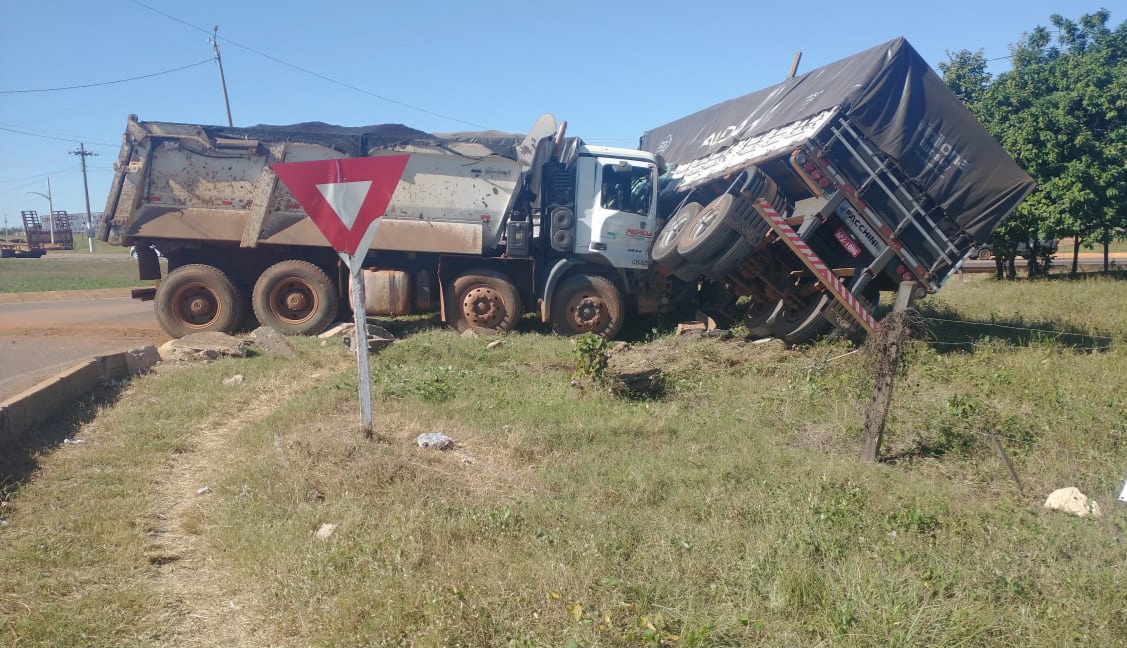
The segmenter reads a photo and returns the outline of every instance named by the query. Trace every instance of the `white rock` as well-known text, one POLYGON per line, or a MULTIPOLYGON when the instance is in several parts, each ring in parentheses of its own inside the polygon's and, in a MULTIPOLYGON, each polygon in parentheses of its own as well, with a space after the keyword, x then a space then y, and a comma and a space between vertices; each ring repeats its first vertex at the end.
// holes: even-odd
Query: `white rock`
POLYGON ((224 356, 231 357, 245 357, 247 343, 225 334, 217 332, 192 333, 182 338, 168 341, 157 350, 164 361, 201 361, 214 360, 224 356))
POLYGON ((502 340, 495 340, 487 344, 486 349, 493 349, 502 346, 503 342, 502 340))
POLYGON ((243 384, 245 377, 241 374, 236 374, 228 378, 222 379, 222 384, 230 386, 243 384))
POLYGON ((136 374, 145 373, 157 363, 161 361, 161 357, 155 346, 151 345, 141 346, 129 350, 125 357, 128 369, 131 374, 136 374))
POLYGON ((1045 502, 1044 507, 1054 510, 1059 510, 1082 517, 1088 516, 1099 517, 1101 513, 1098 503, 1094 500, 1087 497, 1075 487, 1069 487, 1056 490, 1050 494, 1045 502))
POLYGON ((321 525, 315 533, 316 538, 323 540, 329 538, 335 531, 338 525, 336 524, 330 524, 326 523, 321 525))

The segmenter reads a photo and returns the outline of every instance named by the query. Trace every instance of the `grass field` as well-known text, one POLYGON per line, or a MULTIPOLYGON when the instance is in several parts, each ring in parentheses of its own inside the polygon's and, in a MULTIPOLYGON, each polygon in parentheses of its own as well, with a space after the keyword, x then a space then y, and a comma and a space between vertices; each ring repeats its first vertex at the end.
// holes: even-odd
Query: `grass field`
POLYGON ((52 251, 43 257, 36 259, 0 259, 0 293, 33 292, 52 290, 75 290, 145 286, 152 282, 138 280, 137 264, 124 254, 119 258, 87 258, 79 251, 52 251))
POLYGON ((357 431, 355 362, 335 341, 297 340, 298 358, 256 357, 189 367, 166 366, 43 432, 84 441, 26 457, 38 466, 28 482, 11 485, 0 528, 0 642, 31 646, 176 645, 211 646, 1114 646, 1127 637, 1127 507, 1113 501, 1127 473, 1127 280, 1111 278, 1001 282, 972 276, 919 305, 924 329, 909 347, 890 416, 882 463, 867 466, 854 459, 871 382, 865 353, 834 339, 802 348, 656 335, 611 356, 612 371, 662 368, 666 387, 658 396, 630 400, 571 377, 576 361, 571 341, 534 333, 505 336, 498 348, 436 328, 409 335, 373 358, 377 440, 365 441, 357 431), (1075 485, 1100 503, 1104 517, 1081 519, 1040 507, 1050 490, 1075 485), (419 432, 444 431, 458 443, 451 452, 424 451, 412 443, 419 432), (998 434, 1023 484, 1017 488, 988 434, 998 434), (314 535, 324 523, 338 525, 325 540, 314 535), (238 387, 221 382, 236 373, 246 378, 238 387))

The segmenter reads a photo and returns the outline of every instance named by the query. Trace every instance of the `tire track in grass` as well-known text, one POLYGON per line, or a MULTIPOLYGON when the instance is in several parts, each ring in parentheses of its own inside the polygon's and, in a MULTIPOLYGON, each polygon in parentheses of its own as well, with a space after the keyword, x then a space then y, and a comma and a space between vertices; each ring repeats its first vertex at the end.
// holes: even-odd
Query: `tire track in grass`
POLYGON ((345 369, 351 359, 346 357, 341 362, 311 373, 280 371, 256 385, 245 385, 231 392, 237 396, 223 403, 224 413, 202 423, 190 433, 192 449, 172 455, 160 481, 155 484, 157 505, 152 522, 152 542, 145 552, 149 562, 157 568, 155 586, 163 595, 162 640, 185 646, 220 646, 225 647, 276 645, 277 640, 258 618, 247 617, 246 610, 252 609, 257 592, 231 582, 231 574, 213 553, 206 530, 209 508, 215 504, 208 484, 215 482, 235 457, 232 441, 242 430, 261 419, 275 407, 314 385, 325 376, 345 369))

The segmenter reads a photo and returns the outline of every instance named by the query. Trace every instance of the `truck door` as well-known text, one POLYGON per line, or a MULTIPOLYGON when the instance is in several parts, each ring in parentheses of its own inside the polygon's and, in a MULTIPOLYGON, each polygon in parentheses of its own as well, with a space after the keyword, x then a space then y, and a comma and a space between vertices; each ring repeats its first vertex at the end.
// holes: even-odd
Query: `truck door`
MULTIPOLYGON (((603 256, 616 268, 647 268, 650 263, 649 251, 656 226, 656 168, 654 164, 641 161, 598 157, 587 160, 595 165, 593 194, 583 210, 584 216, 577 225, 576 248, 577 253, 587 252, 603 256)), ((580 200, 585 197, 580 191, 580 200)))

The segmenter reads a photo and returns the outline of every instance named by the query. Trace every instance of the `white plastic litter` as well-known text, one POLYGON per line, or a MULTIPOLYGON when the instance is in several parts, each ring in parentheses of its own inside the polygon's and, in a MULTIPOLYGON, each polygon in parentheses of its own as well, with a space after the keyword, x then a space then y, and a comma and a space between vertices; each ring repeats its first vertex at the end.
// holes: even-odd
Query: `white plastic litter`
POLYGON ((417 445, 422 448, 431 448, 441 450, 448 450, 454 448, 454 441, 446 435, 440 432, 435 432, 431 433, 422 433, 417 438, 417 445))

